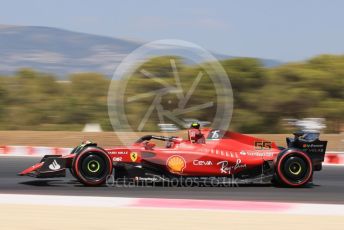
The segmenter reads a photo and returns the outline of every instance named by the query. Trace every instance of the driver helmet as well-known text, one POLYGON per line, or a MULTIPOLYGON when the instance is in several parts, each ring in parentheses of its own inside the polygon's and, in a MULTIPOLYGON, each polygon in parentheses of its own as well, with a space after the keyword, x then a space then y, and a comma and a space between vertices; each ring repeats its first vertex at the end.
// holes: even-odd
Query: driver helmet
POLYGON ((198 122, 194 122, 191 124, 191 128, 200 129, 200 124, 198 122))

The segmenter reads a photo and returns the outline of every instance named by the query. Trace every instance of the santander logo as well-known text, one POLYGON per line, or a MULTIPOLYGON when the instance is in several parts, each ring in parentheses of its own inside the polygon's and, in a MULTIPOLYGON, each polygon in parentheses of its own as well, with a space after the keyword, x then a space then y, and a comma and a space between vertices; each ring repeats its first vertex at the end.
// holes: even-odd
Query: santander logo
POLYGON ((48 169, 55 171, 60 169, 61 167, 57 162, 55 159, 48 167, 50 168, 48 169))

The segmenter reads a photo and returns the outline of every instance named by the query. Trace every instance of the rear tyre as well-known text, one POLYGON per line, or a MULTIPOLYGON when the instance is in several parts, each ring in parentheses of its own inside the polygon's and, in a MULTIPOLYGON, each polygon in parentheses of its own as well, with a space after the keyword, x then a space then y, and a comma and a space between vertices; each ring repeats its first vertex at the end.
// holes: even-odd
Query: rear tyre
POLYGON ((276 179, 281 185, 291 187, 300 187, 306 184, 311 180, 313 173, 312 162, 308 155, 302 152, 297 150, 293 150, 289 149, 281 152, 278 156, 275 163, 276 179))
POLYGON ((91 147, 85 149, 76 156, 73 161, 72 167, 72 171, 74 175, 79 181, 85 185, 90 186, 97 186, 101 185, 105 183, 107 178, 112 172, 112 162, 106 151, 100 148, 96 147, 91 147))

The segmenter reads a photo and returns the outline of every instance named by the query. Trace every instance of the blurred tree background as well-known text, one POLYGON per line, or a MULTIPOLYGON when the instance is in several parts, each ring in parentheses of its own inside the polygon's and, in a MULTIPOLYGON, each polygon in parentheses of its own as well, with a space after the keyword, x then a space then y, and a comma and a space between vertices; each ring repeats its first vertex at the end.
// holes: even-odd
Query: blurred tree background
POLYGON ((104 76, 96 73, 83 73, 71 75, 68 81, 57 81, 55 77, 48 74, 40 73, 30 69, 22 69, 13 76, 4 76, 0 77, 0 101, 1 105, 0 110, 0 130, 82 130, 86 123, 100 123, 104 130, 111 130, 111 125, 108 118, 107 109, 107 91, 110 80, 104 76))
MULTIPOLYGON (((282 133, 288 131, 283 124, 283 119, 290 118, 319 117, 326 118, 327 132, 332 133, 340 132, 344 123, 344 56, 334 55, 321 55, 301 63, 289 63, 273 68, 265 68, 259 60, 251 58, 238 58, 220 61, 231 80, 234 97, 234 107, 231 130, 247 133, 282 133)), ((97 73, 80 73, 69 76, 66 81, 58 81, 55 76, 30 69, 22 69, 12 76, 0 76, 0 130, 73 130, 80 131, 86 123, 99 123, 104 131, 112 130, 107 111, 107 94, 110 78, 97 73)), ((169 57, 160 57, 149 60, 143 64, 144 69, 167 82, 173 84, 174 78, 169 57)), ((153 83, 141 72, 135 72, 127 84, 128 94, 143 93, 161 88, 158 82, 153 83)), ((199 70, 199 66, 187 65, 183 59, 175 57, 176 64, 181 78, 181 87, 187 91, 191 86, 199 70)), ((210 87, 211 81, 205 74, 198 89, 193 92, 191 104, 214 99, 216 95, 210 87)), ((145 111, 138 101, 125 107, 129 120, 133 123, 142 117, 145 111)), ((211 108, 189 115, 205 121, 215 112, 211 108)), ((173 108, 178 100, 172 95, 162 98, 162 103, 165 109, 173 108)), ((155 130, 158 126, 152 121, 157 118, 152 116, 143 130, 155 130)))
POLYGON ((183 59, 173 56, 164 56, 150 59, 140 66, 129 78, 126 86, 125 99, 128 103, 125 104, 125 109, 128 120, 131 127, 138 127, 137 131, 146 130, 159 131, 158 123, 173 123, 182 127, 184 122, 182 118, 192 118, 205 121, 212 120, 215 115, 217 104, 217 96, 211 79, 204 70, 202 72, 200 67, 195 65, 191 66, 185 64, 183 59), (149 118, 146 123, 142 121, 146 114, 149 118), (133 96, 141 99, 137 100, 129 100, 133 96), (154 107, 154 101, 158 103, 160 108, 154 107), (151 105, 152 113, 146 113, 151 105), (214 102, 214 105, 205 105, 209 102, 214 102), (183 98, 188 98, 183 104, 183 98), (202 109, 198 106, 208 106, 202 109), (161 115, 167 111, 165 116, 161 115), (176 71, 172 71, 175 66, 176 71), (179 116, 174 116, 174 114, 179 114, 179 116), (158 110, 161 111, 159 116, 158 110))

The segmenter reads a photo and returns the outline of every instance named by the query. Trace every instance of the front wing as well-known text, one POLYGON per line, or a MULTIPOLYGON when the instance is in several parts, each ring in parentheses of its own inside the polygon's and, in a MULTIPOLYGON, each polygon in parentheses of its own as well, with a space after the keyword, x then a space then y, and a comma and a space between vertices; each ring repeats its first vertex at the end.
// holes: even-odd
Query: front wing
POLYGON ((30 176, 38 178, 48 178, 61 177, 65 177, 66 175, 66 168, 69 168, 74 155, 69 155, 65 156, 59 155, 45 155, 40 162, 24 170, 17 175, 23 176, 26 175, 26 176, 30 176))

